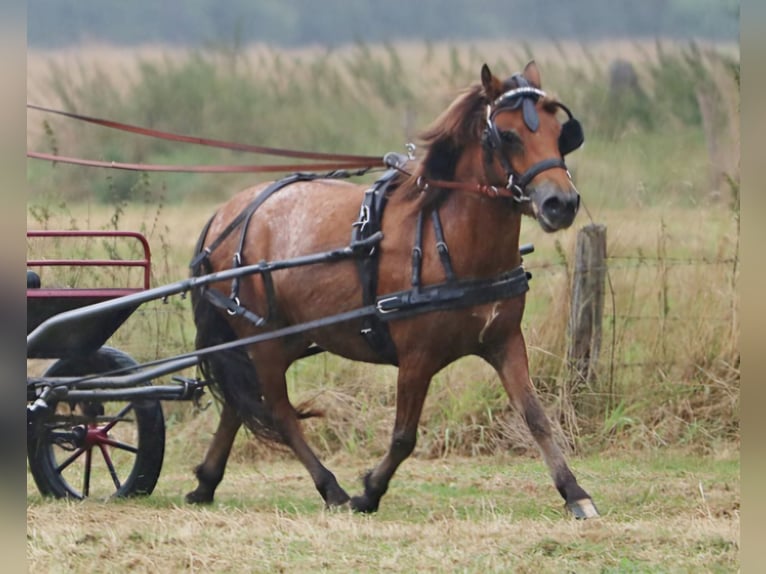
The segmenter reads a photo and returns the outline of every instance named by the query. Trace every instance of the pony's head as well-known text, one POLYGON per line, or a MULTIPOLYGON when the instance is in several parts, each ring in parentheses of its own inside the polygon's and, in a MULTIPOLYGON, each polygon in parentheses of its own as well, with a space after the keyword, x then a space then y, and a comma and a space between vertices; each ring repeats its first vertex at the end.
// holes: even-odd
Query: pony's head
POLYGON ((567 107, 547 95, 541 88, 540 72, 532 60, 521 74, 515 74, 503 82, 494 76, 486 64, 481 69, 481 87, 486 104, 486 114, 482 140, 486 178, 490 185, 505 187, 515 202, 519 203, 523 212, 536 218, 543 229, 550 232, 569 227, 577 214, 580 198, 564 162, 564 156, 579 147, 584 141, 582 129, 567 107), (558 117, 562 113, 567 117, 562 123, 558 117))

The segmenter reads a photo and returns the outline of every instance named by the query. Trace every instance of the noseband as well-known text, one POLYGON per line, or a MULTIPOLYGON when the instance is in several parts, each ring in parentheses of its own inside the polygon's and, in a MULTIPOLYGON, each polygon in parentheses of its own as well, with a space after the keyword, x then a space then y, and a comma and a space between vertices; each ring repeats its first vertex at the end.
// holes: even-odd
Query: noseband
MULTIPOLYGON (((511 198, 518 203, 524 203, 532 200, 526 192, 527 185, 539 174, 550 169, 560 168, 565 170, 571 180, 571 176, 562 157, 548 158, 534 164, 523 173, 518 173, 513 167, 507 155, 503 153, 504 145, 502 137, 495 122, 496 115, 501 112, 521 108, 524 121, 527 127, 534 133, 539 127, 539 118, 535 105, 540 97, 545 97, 545 92, 530 85, 524 77, 518 74, 512 77, 516 79, 518 87, 507 91, 487 105, 487 125, 485 129, 483 141, 487 166, 490 167, 494 155, 498 158, 505 172, 507 180, 506 187, 511 198)), ((559 141, 559 149, 562 156, 578 148, 583 143, 582 129, 567 107, 557 102, 556 105, 565 111, 570 118, 562 127, 562 132, 559 141)))

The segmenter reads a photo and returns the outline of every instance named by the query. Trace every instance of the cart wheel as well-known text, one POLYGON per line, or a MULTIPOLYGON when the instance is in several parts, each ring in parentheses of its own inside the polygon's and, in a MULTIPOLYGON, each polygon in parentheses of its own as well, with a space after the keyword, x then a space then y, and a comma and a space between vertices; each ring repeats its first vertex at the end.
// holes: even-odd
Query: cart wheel
MULTIPOLYGON (((81 499, 88 497, 108 498, 151 494, 157 482, 163 462, 165 441, 165 428, 161 402, 154 400, 136 400, 130 403, 104 402, 59 403, 52 407, 53 415, 40 423, 34 436, 28 439, 27 446, 30 471, 40 492, 45 496, 81 499)), ((45 376, 81 376, 100 373, 137 364, 129 355, 110 347, 102 347, 93 354, 81 359, 63 359, 56 362, 46 371, 45 376)))

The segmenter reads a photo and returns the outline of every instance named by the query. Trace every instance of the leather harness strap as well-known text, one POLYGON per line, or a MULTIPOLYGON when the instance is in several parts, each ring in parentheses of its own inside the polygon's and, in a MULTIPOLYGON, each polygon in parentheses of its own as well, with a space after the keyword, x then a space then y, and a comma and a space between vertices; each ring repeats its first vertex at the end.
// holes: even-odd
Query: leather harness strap
MULTIPOLYGON (((237 249, 232 257, 232 268, 237 268, 246 263, 242 255, 250 222, 255 212, 268 198, 281 189, 295 182, 311 180, 330 175, 321 176, 317 174, 303 173, 297 173, 272 183, 257 195, 255 199, 229 223, 225 229, 207 246, 198 251, 190 264, 193 273, 197 273, 200 266, 204 264, 206 268, 210 269, 209 257, 236 229, 241 228, 237 249)), ((215 289, 203 288, 203 296, 216 307, 226 310, 229 315, 242 317, 259 327, 264 326, 276 314, 276 305, 272 277, 266 261, 260 263, 263 269, 259 271, 265 286, 267 298, 268 313, 266 317, 262 317, 241 305, 238 295, 241 276, 232 279, 230 296, 226 297, 215 289)), ((208 227, 212 222, 212 218, 208 223, 208 227)))
MULTIPOLYGON (((390 169, 365 192, 360 210, 359 218, 352 226, 351 246, 358 243, 381 231, 383 213, 387 200, 387 191, 392 181, 398 174, 397 170, 390 169)), ((387 325, 374 314, 363 316, 361 333, 371 348, 388 363, 398 366, 397 352, 390 335, 387 325)), ((368 306, 375 303, 377 294, 379 261, 379 248, 375 244, 364 257, 357 258, 356 263, 361 286, 363 306, 368 306)))

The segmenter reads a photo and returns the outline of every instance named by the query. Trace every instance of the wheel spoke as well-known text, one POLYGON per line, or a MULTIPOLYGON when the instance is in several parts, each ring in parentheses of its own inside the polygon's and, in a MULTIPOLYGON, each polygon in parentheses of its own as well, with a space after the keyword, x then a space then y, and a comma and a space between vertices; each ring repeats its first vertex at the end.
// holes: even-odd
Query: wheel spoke
POLYGON ((108 433, 120 420, 126 414, 133 409, 133 404, 129 403, 115 415, 114 419, 102 428, 103 432, 108 433))
POLYGON ((86 451, 85 465, 83 479, 83 496, 85 497, 89 496, 90 479, 92 459, 92 451, 90 447, 86 451))
POLYGON ((119 490, 121 486, 116 470, 113 464, 110 456, 108 450, 104 444, 99 444, 99 447, 112 479, 116 489, 119 490))
POLYGON ((129 452, 136 454, 138 453, 138 447, 113 439, 109 437, 105 437, 99 444, 107 445, 129 452))
POLYGON ((84 448, 80 448, 71 455, 64 461, 55 469, 58 474, 60 474, 71 464, 84 453, 86 453, 89 449, 84 448))

